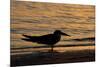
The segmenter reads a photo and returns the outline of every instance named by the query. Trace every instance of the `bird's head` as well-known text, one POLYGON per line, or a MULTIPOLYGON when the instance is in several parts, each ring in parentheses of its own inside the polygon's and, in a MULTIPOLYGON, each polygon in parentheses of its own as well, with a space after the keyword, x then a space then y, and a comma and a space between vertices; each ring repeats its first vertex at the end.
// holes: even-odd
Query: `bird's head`
POLYGON ((57 30, 53 33, 56 35, 60 35, 71 36, 65 33, 60 30, 57 30))

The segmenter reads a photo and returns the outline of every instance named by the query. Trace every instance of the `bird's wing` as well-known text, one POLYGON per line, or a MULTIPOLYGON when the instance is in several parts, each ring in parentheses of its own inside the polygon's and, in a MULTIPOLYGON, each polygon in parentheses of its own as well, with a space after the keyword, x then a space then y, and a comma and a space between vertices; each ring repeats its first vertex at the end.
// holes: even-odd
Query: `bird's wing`
POLYGON ((41 36, 38 37, 38 38, 47 40, 46 39, 48 40, 52 38, 53 36, 53 34, 49 34, 41 36))
POLYGON ((53 34, 47 34, 49 35, 45 35, 38 37, 38 43, 41 43, 48 44, 52 43, 53 38, 53 34))
POLYGON ((33 38, 37 38, 39 36, 35 36, 23 35, 24 37, 32 39, 33 38))
POLYGON ((38 36, 35 36, 23 35, 23 36, 27 38, 22 38, 22 40, 35 42, 38 41, 38 36))
POLYGON ((34 36, 22 35, 27 38, 23 38, 22 40, 33 42, 35 42, 43 44, 51 44, 53 39, 53 34, 47 34, 49 35, 38 36, 34 36))

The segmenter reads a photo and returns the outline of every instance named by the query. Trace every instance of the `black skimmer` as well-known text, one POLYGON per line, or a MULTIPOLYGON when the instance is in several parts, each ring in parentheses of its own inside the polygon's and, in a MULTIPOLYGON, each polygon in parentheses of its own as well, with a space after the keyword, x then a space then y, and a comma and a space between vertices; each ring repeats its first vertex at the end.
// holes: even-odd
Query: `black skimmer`
POLYGON ((57 30, 55 30, 53 34, 49 34, 41 36, 33 36, 24 35, 22 36, 27 37, 22 39, 23 40, 33 42, 34 42, 47 45, 51 47, 51 51, 53 52, 53 48, 56 43, 60 41, 61 37, 61 35, 69 36, 71 36, 67 34, 62 32, 63 31, 57 30))

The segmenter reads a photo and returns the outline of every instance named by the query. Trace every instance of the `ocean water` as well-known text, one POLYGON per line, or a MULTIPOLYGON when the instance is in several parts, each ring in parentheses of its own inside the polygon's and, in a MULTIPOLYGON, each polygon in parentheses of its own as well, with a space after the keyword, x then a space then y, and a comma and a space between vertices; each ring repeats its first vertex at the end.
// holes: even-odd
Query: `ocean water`
POLYGON ((91 45, 95 45, 95 6, 91 5, 84 5, 68 4, 64 4, 50 3, 32 2, 14 1, 12 1, 11 8, 11 48, 31 47, 40 46, 44 46, 46 45, 34 43, 28 42, 22 40, 23 36, 22 36, 23 34, 32 35, 39 35, 39 36, 48 34, 52 33, 56 30, 61 30, 66 33, 72 36, 71 37, 63 36, 62 35, 61 41, 56 44, 56 46, 59 45, 84 45, 86 46, 91 45))

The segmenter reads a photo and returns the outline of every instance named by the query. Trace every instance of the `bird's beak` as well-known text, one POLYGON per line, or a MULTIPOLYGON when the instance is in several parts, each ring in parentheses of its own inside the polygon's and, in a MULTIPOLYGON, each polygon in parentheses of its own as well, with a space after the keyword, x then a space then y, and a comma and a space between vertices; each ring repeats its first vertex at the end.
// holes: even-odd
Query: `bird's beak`
POLYGON ((61 34, 67 36, 71 36, 65 33, 61 32, 61 34))

